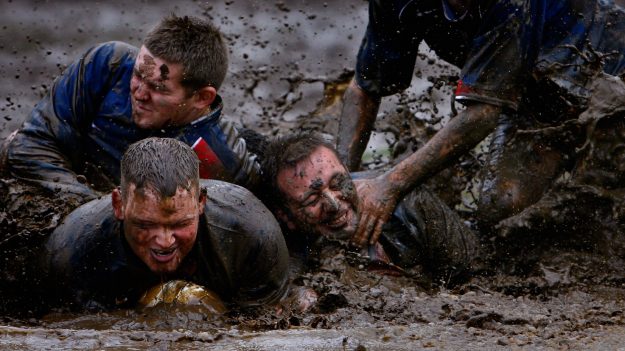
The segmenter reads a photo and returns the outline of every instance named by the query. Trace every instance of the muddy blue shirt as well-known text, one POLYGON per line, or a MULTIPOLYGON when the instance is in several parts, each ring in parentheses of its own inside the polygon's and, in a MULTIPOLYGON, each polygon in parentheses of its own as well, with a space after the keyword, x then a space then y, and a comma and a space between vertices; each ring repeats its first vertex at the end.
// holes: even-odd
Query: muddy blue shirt
POLYGON ((124 237, 122 222, 116 220, 113 214, 110 195, 85 204, 73 211, 53 233, 47 241, 43 267, 49 279, 51 294, 60 300, 52 303, 69 303, 78 308, 96 309, 133 306, 146 290, 160 283, 165 279, 181 279, 199 284, 217 293, 225 302, 243 306, 251 306, 277 302, 284 294, 287 288, 288 252, 279 226, 275 219, 262 203, 244 188, 228 183, 215 180, 205 180, 202 185, 207 191, 207 200, 204 212, 201 216, 196 242, 192 250, 183 260, 176 272, 165 278, 153 273, 134 253, 124 237))
POLYGON ((563 106, 583 102, 589 95, 588 86, 594 72, 602 68, 596 53, 605 54, 603 69, 607 74, 620 75, 625 69, 625 11, 609 0, 480 0, 465 14, 453 14, 445 0, 370 0, 368 26, 357 57, 356 80, 359 86, 371 94, 385 96, 398 92, 408 87, 411 81, 419 44, 422 40, 443 59, 463 69, 456 91, 456 99, 463 101, 477 101, 516 110, 522 105, 532 105, 528 100, 543 98, 549 104, 555 103, 549 91, 558 90, 566 92, 563 106))
POLYGON ((13 176, 35 182, 54 190, 58 189, 91 199, 95 194, 91 187, 77 180, 76 174, 85 174, 90 183, 103 184, 105 189, 119 182, 121 157, 131 143, 152 136, 175 138, 195 147, 201 162, 201 175, 205 178, 222 179, 248 187, 256 181, 259 166, 255 155, 247 151, 245 141, 239 137, 233 125, 224 121, 221 116, 222 104, 219 95, 211 108, 211 113, 187 125, 154 130, 139 129, 134 123, 132 117, 130 82, 138 49, 121 42, 108 42, 92 48, 63 72, 55 81, 49 93, 38 103, 9 146, 8 153, 8 168, 13 176))

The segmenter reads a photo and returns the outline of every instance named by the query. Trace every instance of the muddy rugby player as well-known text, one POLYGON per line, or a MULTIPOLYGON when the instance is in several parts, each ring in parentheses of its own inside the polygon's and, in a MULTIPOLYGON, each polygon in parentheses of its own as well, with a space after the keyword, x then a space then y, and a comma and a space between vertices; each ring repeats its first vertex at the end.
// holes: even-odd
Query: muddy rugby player
POLYGON ((421 148, 379 177, 356 182, 361 205, 361 219, 352 241, 360 245, 376 242, 384 224, 392 215, 398 202, 419 184, 461 156, 494 131, 478 206, 478 215, 484 229, 536 202, 564 170, 575 163, 575 148, 584 142, 584 124, 577 119, 592 95, 593 80, 602 74, 621 76, 625 71, 625 11, 610 0, 498 0, 488 1, 466 0, 398 0, 388 1, 370 0, 369 5, 369 22, 357 58, 356 75, 345 93, 337 140, 338 150, 351 171, 358 169, 363 151, 368 141, 382 97, 405 90, 410 84, 419 46, 422 40, 440 57, 462 69, 454 98, 467 107, 453 118, 421 148), (545 139, 536 134, 518 132, 522 130, 535 130, 552 126, 567 127, 545 139))
POLYGON ((57 196, 64 196, 82 203, 98 196, 97 190, 109 191, 119 183, 119 163, 124 151, 132 143, 151 136, 175 138, 193 146, 201 160, 200 177, 221 179, 248 187, 256 181, 259 166, 254 155, 247 151, 245 144, 231 124, 222 119, 222 101, 218 91, 226 75, 228 65, 227 48, 219 30, 207 21, 192 17, 171 15, 163 19, 146 37, 141 47, 137 48, 122 42, 108 42, 95 46, 74 62, 55 81, 47 95, 39 102, 23 125, 7 139, 0 155, 0 169, 4 169, 10 176, 53 190, 57 196))
MULTIPOLYGON (((307 257, 314 249, 314 242, 320 237, 347 242, 357 229, 361 211, 351 174, 340 160, 334 147, 319 136, 311 132, 277 138, 269 143, 263 155, 263 171, 267 187, 266 202, 283 226, 289 249, 293 257, 307 257)), ((420 264, 428 268, 435 277, 447 281, 459 279, 472 271, 479 255, 479 243, 476 234, 464 225, 458 215, 424 187, 418 187, 403 197, 396 206, 390 220, 384 225, 380 241, 371 245, 369 249, 370 258, 384 264, 392 263, 400 267, 408 268, 420 264)))
POLYGON ((216 293, 224 302, 240 306, 253 306, 278 302, 287 291, 288 251, 279 225, 267 208, 247 190, 239 186, 216 180, 199 181, 199 161, 193 150, 182 142, 169 138, 148 138, 131 145, 121 160, 121 186, 113 191, 111 195, 86 203, 72 212, 47 240, 43 266, 53 304, 88 309, 108 309, 118 307, 133 307, 148 289, 163 282, 173 279, 196 283, 216 293))

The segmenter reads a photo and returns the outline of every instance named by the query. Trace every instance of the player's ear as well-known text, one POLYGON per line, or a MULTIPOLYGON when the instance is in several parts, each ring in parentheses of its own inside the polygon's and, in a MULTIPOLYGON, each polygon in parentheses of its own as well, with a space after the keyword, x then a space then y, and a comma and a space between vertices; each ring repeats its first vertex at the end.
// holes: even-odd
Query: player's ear
POLYGON ((119 221, 124 220, 124 207, 123 200, 120 188, 118 187, 113 190, 111 198, 112 198, 112 204, 114 215, 119 221))
POLYGON ((200 191, 199 200, 199 213, 200 215, 204 212, 205 204, 206 206, 207 194, 206 189, 201 186, 200 185, 199 193, 200 191))
POLYGON ((211 86, 205 86, 195 91, 192 101, 194 107, 200 110, 204 110, 209 107, 210 107, 216 98, 217 92, 215 88, 211 86))

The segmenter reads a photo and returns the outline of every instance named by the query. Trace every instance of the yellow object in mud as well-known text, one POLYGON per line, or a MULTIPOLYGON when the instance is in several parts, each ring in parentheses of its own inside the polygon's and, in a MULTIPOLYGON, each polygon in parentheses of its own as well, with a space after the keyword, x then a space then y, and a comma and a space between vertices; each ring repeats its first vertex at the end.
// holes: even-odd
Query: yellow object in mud
POLYGON ((201 306, 206 308, 211 312, 217 314, 222 314, 227 310, 220 298, 213 292, 199 285, 181 280, 172 280, 153 287, 146 292, 139 301, 139 305, 145 308, 154 307, 160 304, 172 304, 194 306, 201 306))

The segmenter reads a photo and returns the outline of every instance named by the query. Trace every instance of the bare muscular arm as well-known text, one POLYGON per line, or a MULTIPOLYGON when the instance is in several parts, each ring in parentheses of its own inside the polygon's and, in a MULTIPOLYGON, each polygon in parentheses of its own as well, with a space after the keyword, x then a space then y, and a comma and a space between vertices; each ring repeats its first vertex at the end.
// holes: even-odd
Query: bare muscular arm
POLYGON ((428 177, 443 169, 486 137, 496 127, 501 108, 491 105, 478 103, 470 106, 456 117, 451 120, 421 148, 385 173, 375 178, 355 182, 360 200, 360 208, 361 216, 358 228, 352 239, 355 244, 360 246, 378 241, 382 226, 389 218, 400 199, 428 177))
POLYGON ((339 127, 337 141, 337 149, 342 160, 347 166, 350 171, 357 171, 360 165, 362 155, 367 144, 376 118, 380 103, 380 98, 371 96, 366 93, 352 80, 343 97, 343 106, 339 122, 339 127))

